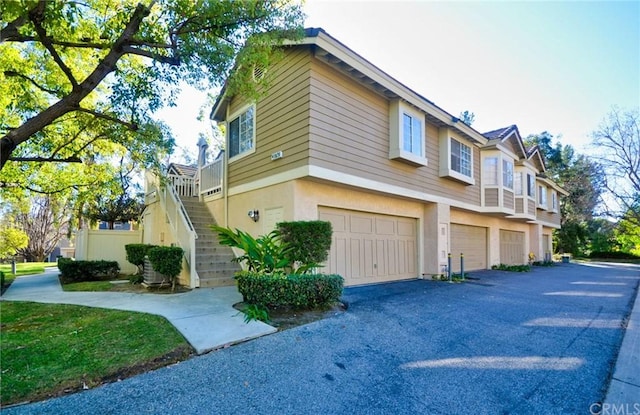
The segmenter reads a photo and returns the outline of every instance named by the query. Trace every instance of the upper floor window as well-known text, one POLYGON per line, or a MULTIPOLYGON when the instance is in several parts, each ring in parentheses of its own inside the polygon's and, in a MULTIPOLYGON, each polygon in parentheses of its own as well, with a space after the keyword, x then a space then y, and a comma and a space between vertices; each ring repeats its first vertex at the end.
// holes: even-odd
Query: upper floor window
POLYGON ((470 147, 452 138, 451 139, 451 169, 466 176, 471 177, 472 175, 472 152, 470 147))
POLYGON ((552 211, 557 212, 558 209, 557 194, 555 191, 552 191, 551 194, 551 207, 552 211))
POLYGON ((488 185, 498 185, 498 157, 486 157, 484 160, 484 183, 488 185))
POLYGON ((545 186, 540 185, 539 187, 538 185, 538 203, 540 207, 546 208, 547 204, 547 190, 545 186))
POLYGON ((403 150, 407 151, 417 156, 423 156, 423 130, 422 121, 418 118, 403 112, 403 150))
POLYGON ((514 165, 512 161, 510 160, 503 160, 503 186, 510 189, 513 189, 514 171, 514 165))
POLYGON ((523 173, 521 172, 515 172, 514 175, 514 191, 516 196, 522 196, 523 194, 523 173))
POLYGON ((255 146, 255 106, 251 106, 230 121, 228 129, 229 139, 229 158, 231 158, 253 150, 255 146))
POLYGON ((527 195, 535 199, 535 179, 533 175, 531 174, 527 174, 527 195))
POLYGON ((389 157, 393 159, 398 159, 406 161, 412 164, 426 166, 427 162, 425 151, 425 126, 424 115, 418 110, 398 100, 390 103, 389 111, 390 119, 390 138, 389 157))

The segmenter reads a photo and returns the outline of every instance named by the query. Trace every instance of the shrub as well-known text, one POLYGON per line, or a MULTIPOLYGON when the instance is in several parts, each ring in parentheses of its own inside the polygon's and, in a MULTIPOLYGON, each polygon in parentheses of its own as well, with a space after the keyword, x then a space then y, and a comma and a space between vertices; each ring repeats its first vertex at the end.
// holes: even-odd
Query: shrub
POLYGON ((259 273, 271 273, 283 271, 291 264, 286 254, 288 246, 280 241, 278 232, 274 231, 267 235, 260 236, 256 239, 249 234, 238 229, 234 230, 212 224, 211 229, 218 234, 220 244, 241 249, 244 253, 240 256, 234 259, 235 262, 245 262, 248 270, 259 273))
POLYGON ((596 251, 590 253, 589 258, 616 259, 640 259, 640 256, 627 252, 616 251, 612 251, 600 252, 596 251))
POLYGON ((61 257, 58 261, 58 267, 61 273, 61 278, 63 283, 107 280, 117 277, 120 269, 117 261, 105 261, 103 260, 89 261, 82 260, 78 261, 61 257))
POLYGON ((152 265, 154 270, 169 277, 172 284, 172 290, 175 290, 175 288, 177 277, 180 273, 182 269, 182 260, 184 252, 182 248, 178 247, 157 246, 152 248, 147 251, 147 255, 152 265))
POLYGON ((289 245, 291 249, 288 253, 291 262, 297 262, 303 264, 319 264, 327 260, 332 238, 332 227, 330 222, 322 221, 296 221, 294 222, 284 222, 278 223, 278 228, 283 242, 289 245))
POLYGON ((490 268, 493 270, 509 271, 514 272, 529 272, 531 268, 530 266, 525 264, 521 265, 514 265, 501 264, 497 265, 494 265, 490 268))
POLYGON ((138 268, 138 274, 142 274, 144 270, 144 260, 146 256, 149 249, 156 247, 155 245, 145 244, 125 244, 126 258, 128 262, 137 266, 138 268))
POLYGON ((344 281, 340 275, 312 274, 268 275, 245 271, 240 271, 236 276, 239 291, 242 295, 245 302, 265 306, 271 308, 290 307, 300 309, 310 309, 330 305, 338 301, 342 293, 344 281))

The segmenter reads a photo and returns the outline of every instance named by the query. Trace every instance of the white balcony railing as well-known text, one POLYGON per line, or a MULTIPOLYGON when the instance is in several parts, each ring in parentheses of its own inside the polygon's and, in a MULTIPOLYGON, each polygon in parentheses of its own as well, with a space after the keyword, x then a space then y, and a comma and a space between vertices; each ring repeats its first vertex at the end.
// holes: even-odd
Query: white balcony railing
POLYGON ((199 194, 202 195, 206 195, 215 194, 221 192, 223 183, 223 160, 221 159, 213 162, 202 167, 200 171, 199 194))

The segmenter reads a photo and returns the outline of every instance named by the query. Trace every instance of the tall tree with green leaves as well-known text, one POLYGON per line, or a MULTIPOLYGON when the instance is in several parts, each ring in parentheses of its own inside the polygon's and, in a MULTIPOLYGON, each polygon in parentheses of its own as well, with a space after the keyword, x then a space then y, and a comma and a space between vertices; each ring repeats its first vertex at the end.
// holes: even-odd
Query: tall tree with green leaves
POLYGON ((219 88, 235 66, 227 85, 231 91, 252 95, 257 92, 254 67, 266 65, 284 41, 300 38, 303 16, 298 2, 247 0, 241 1, 221 0, 100 0, 70 1, 24 0, 0 2, 0 171, 13 162, 95 162, 94 156, 107 154, 110 143, 120 145, 148 164, 157 152, 144 149, 165 149, 167 140, 162 127, 152 117, 153 112, 164 105, 173 105, 180 80, 204 88, 219 88))
POLYGON ((539 134, 528 136, 524 141, 527 146, 538 146, 545 160, 547 168, 546 174, 553 180, 569 192, 568 196, 563 197, 560 204, 562 217, 561 229, 555 232, 556 247, 563 252, 570 252, 576 255, 582 255, 587 246, 589 238, 588 223, 594 216, 601 201, 601 197, 605 189, 606 178, 600 165, 583 155, 577 154, 571 145, 562 145, 559 141, 555 142, 553 135, 545 131, 539 134))

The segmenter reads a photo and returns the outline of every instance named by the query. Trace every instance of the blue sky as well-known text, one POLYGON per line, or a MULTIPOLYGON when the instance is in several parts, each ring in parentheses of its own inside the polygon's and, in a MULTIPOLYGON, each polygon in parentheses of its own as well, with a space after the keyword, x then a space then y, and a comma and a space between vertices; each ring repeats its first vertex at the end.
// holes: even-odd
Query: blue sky
MULTIPOLYGON (((640 2, 636 1, 491 2, 379 1, 346 1, 308 0, 305 6, 307 27, 322 27, 332 36, 398 80, 454 115, 466 110, 476 113, 473 127, 482 132, 516 123, 523 136, 546 131, 561 137, 562 144, 571 144, 582 152, 588 152, 589 135, 614 105, 627 108, 640 106, 640 2)), ((162 116, 173 128, 180 145, 195 146, 198 132, 208 129, 207 124, 194 121, 205 97, 189 90, 181 96, 176 110, 164 111, 162 116)))

